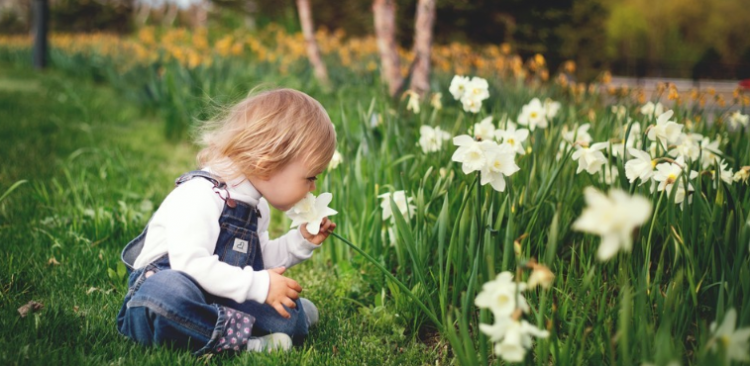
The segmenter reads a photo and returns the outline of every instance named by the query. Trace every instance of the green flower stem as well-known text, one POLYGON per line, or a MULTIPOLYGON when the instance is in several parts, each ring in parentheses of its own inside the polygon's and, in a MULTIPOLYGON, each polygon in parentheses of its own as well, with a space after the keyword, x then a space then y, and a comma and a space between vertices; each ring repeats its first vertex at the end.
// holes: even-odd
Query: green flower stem
POLYGON ((387 269, 374 258, 346 239, 334 232, 330 232, 331 235, 347 244, 356 251, 361 254, 369 261, 375 265, 383 274, 391 280, 401 289, 406 292, 428 316, 438 328, 441 333, 443 332, 443 326, 432 311, 428 309, 426 305, 416 297, 408 287, 407 287, 387 270, 387 269))

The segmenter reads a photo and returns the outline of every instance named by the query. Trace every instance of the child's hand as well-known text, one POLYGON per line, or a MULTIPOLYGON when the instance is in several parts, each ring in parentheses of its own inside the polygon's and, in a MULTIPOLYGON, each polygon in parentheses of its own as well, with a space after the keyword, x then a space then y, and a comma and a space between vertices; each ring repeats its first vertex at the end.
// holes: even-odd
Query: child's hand
POLYGON ((266 303, 270 305, 283 317, 289 319, 291 316, 282 305, 284 305, 290 308, 295 308, 296 306, 295 300, 299 299, 299 294, 302 290, 302 287, 295 281, 282 275, 285 271, 285 266, 268 270, 270 281, 268 296, 267 295, 266 303))
POLYGON ((303 237, 308 241, 314 244, 319 245, 323 242, 336 227, 337 225, 326 217, 322 220, 319 233, 317 235, 313 235, 306 230, 306 225, 301 225, 300 228, 303 237))

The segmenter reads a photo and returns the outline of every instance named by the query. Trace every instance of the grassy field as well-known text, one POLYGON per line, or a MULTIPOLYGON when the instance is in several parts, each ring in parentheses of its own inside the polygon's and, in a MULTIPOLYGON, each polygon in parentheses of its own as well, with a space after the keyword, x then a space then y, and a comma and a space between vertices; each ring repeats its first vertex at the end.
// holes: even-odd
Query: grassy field
MULTIPOLYGON (((285 354, 243 354, 235 358, 223 357, 195 358, 187 352, 164 349, 144 349, 119 335, 115 327, 115 318, 126 288, 122 267, 118 267, 120 251, 126 242, 137 234, 172 186, 173 178, 193 168, 196 149, 192 144, 166 141, 160 121, 106 87, 85 82, 52 71, 40 72, 7 64, 0 64, 0 182, 0 196, 17 182, 23 182, 0 202, 0 324, 0 365, 88 364, 134 365, 195 364, 360 365, 434 364, 444 362, 449 358, 444 341, 429 334, 406 334, 393 309, 374 305, 381 294, 362 278, 364 271, 333 265, 321 258, 293 268, 289 273, 304 286, 304 294, 321 308, 321 325, 313 329, 305 345, 285 354), (17 309, 32 300, 43 304, 43 309, 21 318, 17 309)), ((278 219, 274 231, 283 231, 278 219)))

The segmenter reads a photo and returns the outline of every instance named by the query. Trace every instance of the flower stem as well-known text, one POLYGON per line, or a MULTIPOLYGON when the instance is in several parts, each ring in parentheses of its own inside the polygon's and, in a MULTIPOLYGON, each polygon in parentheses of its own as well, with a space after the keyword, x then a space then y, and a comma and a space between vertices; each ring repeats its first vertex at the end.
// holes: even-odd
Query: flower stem
POLYGON ((418 306, 422 309, 438 328, 440 332, 443 332, 443 326, 432 311, 428 309, 426 305, 416 297, 408 287, 407 287, 387 270, 387 269, 374 258, 346 239, 334 232, 330 232, 331 235, 348 245, 356 251, 361 254, 369 261, 375 265, 383 274, 391 280, 410 297, 415 301, 418 306))

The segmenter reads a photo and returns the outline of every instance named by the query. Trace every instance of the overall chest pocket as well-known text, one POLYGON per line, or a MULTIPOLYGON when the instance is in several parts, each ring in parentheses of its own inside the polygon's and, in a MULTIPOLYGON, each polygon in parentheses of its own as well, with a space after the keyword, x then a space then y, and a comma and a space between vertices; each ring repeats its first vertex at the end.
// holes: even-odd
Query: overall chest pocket
POLYGON ((257 233, 244 227, 234 225, 227 223, 221 223, 221 230, 214 255, 215 254, 219 256, 219 260, 234 266, 243 267, 252 263, 259 251, 259 241, 257 233))

